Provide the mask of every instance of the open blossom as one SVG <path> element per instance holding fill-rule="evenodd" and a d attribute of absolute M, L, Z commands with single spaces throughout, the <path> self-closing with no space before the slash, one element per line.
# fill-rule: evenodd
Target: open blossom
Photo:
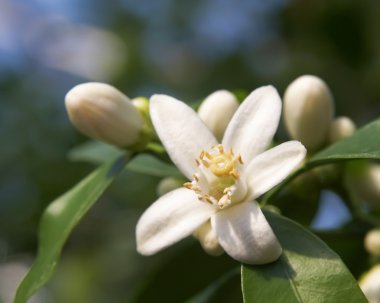
<path fill-rule="evenodd" d="M 260 196 L 283 180 L 303 159 L 306 153 L 304 146 L 298 141 L 287 142 L 266 151 L 278 126 L 281 110 L 281 100 L 276 90 L 271 86 L 259 88 L 251 93 L 237 110 L 227 127 L 220 144 L 194 111 L 184 103 L 165 95 L 154 95 L 150 101 L 150 111 L 153 124 L 172 161 L 190 181 L 184 184 L 183 188 L 174 190 L 161 197 L 147 209 L 138 222 L 136 230 L 137 248 L 141 254 L 150 255 L 198 231 L 200 227 L 209 226 L 205 243 L 217 243 L 228 255 L 241 262 L 251 264 L 264 264 L 276 260 L 281 254 L 282 248 L 262 212 L 256 200 Z"/>

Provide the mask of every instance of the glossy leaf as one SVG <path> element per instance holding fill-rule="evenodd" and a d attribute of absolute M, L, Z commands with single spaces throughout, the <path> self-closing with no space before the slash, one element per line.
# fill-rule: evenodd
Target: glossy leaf
<path fill-rule="evenodd" d="M 90 141 L 72 149 L 68 155 L 70 160 L 75 161 L 83 161 L 97 164 L 101 164 L 123 154 L 122 150 L 111 145 L 98 141 Z M 126 167 L 127 170 L 153 176 L 162 177 L 173 176 L 182 177 L 182 175 L 175 166 L 164 162 L 153 156 L 148 154 L 140 154 L 130 161 Z"/>
<path fill-rule="evenodd" d="M 52 275 L 59 260 L 60 255 L 65 242 L 74 228 L 107 188 L 118 174 L 122 171 L 127 161 L 127 157 L 125 156 L 104 164 L 63 195 L 51 203 L 46 209 L 42 215 L 39 227 L 39 245 L 37 258 L 29 271 L 21 283 L 16 294 L 15 303 L 24 303 L 34 293 L 47 282 Z"/>
<path fill-rule="evenodd" d="M 264 205 L 281 191 L 284 187 L 298 176 L 311 169 L 317 166 L 340 161 L 363 159 L 380 159 L 380 141 L 378 137 L 380 132 L 380 118 L 366 125 L 358 130 L 351 136 L 337 142 L 329 146 L 316 154 L 307 162 L 280 184 L 265 194 L 262 200 L 262 205 Z"/>
<path fill-rule="evenodd" d="M 313 234 L 294 222 L 284 217 L 266 212 L 266 216 L 281 244 L 284 250 L 280 259 L 270 264 L 258 266 L 242 265 L 242 286 L 244 302 L 248 303 L 265 302 L 277 303 L 283 302 L 322 303 L 351 302 L 359 303 L 367 301 L 358 286 L 354 278 L 343 263 L 337 254 L 332 251 L 329 247 Z"/>
<path fill-rule="evenodd" d="M 380 119 L 368 124 L 357 131 L 353 135 L 334 144 L 326 148 L 312 157 L 307 165 L 308 166 L 314 166 L 330 162 L 335 162 L 339 160 L 366 159 L 380 159 L 380 142 L 379 138 L 380 128 Z"/>

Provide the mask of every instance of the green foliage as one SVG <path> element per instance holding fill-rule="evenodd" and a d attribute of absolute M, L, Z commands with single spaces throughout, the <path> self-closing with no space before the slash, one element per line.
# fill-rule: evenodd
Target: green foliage
<path fill-rule="evenodd" d="M 242 265 L 242 285 L 244 302 L 248 303 L 261 302 L 301 302 L 314 303 L 321 302 L 325 303 L 346 302 L 367 302 L 353 277 L 341 260 L 338 255 L 319 239 L 311 233 L 296 223 L 284 217 L 267 212 L 266 216 L 282 246 L 284 251 L 280 259 L 273 263 L 259 266 Z"/>
<path fill-rule="evenodd" d="M 122 155 L 123 151 L 111 145 L 98 141 L 90 141 L 72 149 L 69 154 L 69 159 L 73 161 L 83 161 L 96 164 L 100 164 L 113 158 Z M 140 154 L 130 161 L 127 165 L 126 169 L 130 171 L 158 177 L 176 176 L 181 177 L 182 175 L 175 166 L 164 162 L 149 154 Z"/>
<path fill-rule="evenodd" d="M 332 145 L 326 148 L 312 157 L 306 166 L 311 167 L 327 163 L 345 160 L 364 159 L 380 159 L 380 142 L 379 138 L 380 128 L 380 119 L 372 122 L 366 125 L 357 131 L 351 136 Z"/>
<path fill-rule="evenodd" d="M 270 191 L 263 197 L 263 205 L 273 198 L 287 185 L 297 177 L 315 167 L 331 163 L 335 163 L 344 161 L 362 159 L 380 159 L 380 141 L 377 136 L 380 132 L 380 119 L 372 122 L 366 125 L 357 131 L 351 136 L 346 138 L 331 145 L 316 154 L 299 169 L 289 176 L 286 180 Z"/>
<path fill-rule="evenodd" d="M 39 232 L 39 248 L 37 258 L 32 267 L 18 288 L 15 300 L 15 303 L 21 303 L 26 302 L 28 298 L 49 280 L 55 269 L 65 242 L 74 228 L 107 188 L 118 174 L 122 171 L 127 161 L 127 157 L 123 156 L 115 160 L 105 163 L 66 193 L 51 203 L 44 212 L 40 221 Z"/>

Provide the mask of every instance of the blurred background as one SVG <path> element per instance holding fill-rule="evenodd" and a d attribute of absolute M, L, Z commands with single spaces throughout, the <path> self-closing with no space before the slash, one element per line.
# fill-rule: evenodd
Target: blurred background
<path fill-rule="evenodd" d="M 304 73 L 318 75 L 328 83 L 335 98 L 337 115 L 348 115 L 360 126 L 378 117 L 380 112 L 380 2 L 367 0 L 294 0 L 236 0 L 209 0 L 188 2 L 169 0 L 146 1 L 118 0 L 113 1 L 87 0 L 50 1 L 46 0 L 0 0 L 0 133 L 3 141 L 0 151 L 0 302 L 10 302 L 15 288 L 34 258 L 37 246 L 37 227 L 39 216 L 48 203 L 72 186 L 94 168 L 92 164 L 68 161 L 67 154 L 70 149 L 86 140 L 69 123 L 64 106 L 64 94 L 76 84 L 91 81 L 109 82 L 130 97 L 147 96 L 159 92 L 169 94 L 188 102 L 199 100 L 217 89 L 243 90 L 248 92 L 261 85 L 273 84 L 282 95 L 288 83 Z M 160 178 L 126 172 L 88 214 L 71 236 L 65 248 L 62 260 L 53 279 L 31 302 L 127 302 L 140 286 L 142 274 L 159 266 L 162 260 L 186 246 L 187 242 L 149 259 L 138 256 L 135 250 L 134 226 L 139 215 L 156 197 L 156 188 Z M 286 139 L 284 131 L 280 130 L 279 138 Z"/>

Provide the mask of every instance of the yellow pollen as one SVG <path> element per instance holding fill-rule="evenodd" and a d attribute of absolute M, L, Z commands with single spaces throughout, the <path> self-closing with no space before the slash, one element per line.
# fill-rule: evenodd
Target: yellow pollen
<path fill-rule="evenodd" d="M 242 160 L 241 155 L 234 156 L 234 154 L 231 148 L 226 152 L 221 144 L 211 149 L 211 152 L 206 152 L 202 150 L 199 156 L 199 160 L 196 160 L 196 162 L 202 163 L 205 167 L 210 169 L 213 174 L 218 177 L 226 177 L 230 176 L 236 180 L 240 177 L 236 169 L 237 163 L 243 164 Z"/>
<path fill-rule="evenodd" d="M 235 156 L 232 149 L 225 150 L 223 146 L 220 144 L 216 146 L 212 146 L 209 151 L 202 150 L 199 155 L 199 158 L 195 159 L 195 163 L 200 170 L 197 173 L 193 174 L 193 180 L 190 182 L 186 182 L 183 186 L 188 189 L 192 190 L 197 194 L 197 198 L 201 201 L 215 206 L 222 209 L 232 204 L 232 197 L 237 188 L 235 184 L 239 178 L 239 166 L 243 164 L 243 161 L 240 154 Z M 211 172 L 217 179 L 208 179 L 206 171 Z"/>

